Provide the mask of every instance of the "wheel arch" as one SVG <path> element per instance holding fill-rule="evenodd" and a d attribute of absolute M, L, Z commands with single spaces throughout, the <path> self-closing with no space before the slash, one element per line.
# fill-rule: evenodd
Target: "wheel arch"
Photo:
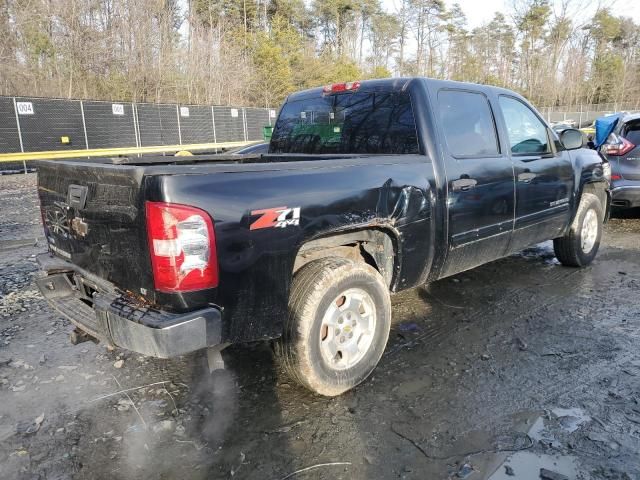
<path fill-rule="evenodd" d="M 602 221 L 608 220 L 610 207 L 610 196 L 607 183 L 603 181 L 591 181 L 583 184 L 578 197 L 575 210 L 571 220 L 572 224 L 578 211 L 578 207 L 582 198 L 585 193 L 589 193 L 595 195 L 600 201 L 602 208 L 604 217 Z"/>
<path fill-rule="evenodd" d="M 305 242 L 298 250 L 294 261 L 293 274 L 309 262 L 322 258 L 333 256 L 341 257 L 369 264 L 382 275 L 388 288 L 392 291 L 399 269 L 399 261 L 398 236 L 395 231 L 382 227 L 365 227 L 353 230 L 329 233 Z"/>

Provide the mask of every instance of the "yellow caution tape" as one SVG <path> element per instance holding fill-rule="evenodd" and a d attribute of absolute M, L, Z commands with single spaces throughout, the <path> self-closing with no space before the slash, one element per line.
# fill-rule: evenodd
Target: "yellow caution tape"
<path fill-rule="evenodd" d="M 157 153 L 171 153 L 183 151 L 197 151 L 240 147 L 255 143 L 255 141 L 226 142 L 197 144 L 142 147 L 109 148 L 59 151 L 12 153 L 0 154 L 0 162 L 17 162 L 37 160 L 49 160 L 75 158 L 114 156 Z"/>

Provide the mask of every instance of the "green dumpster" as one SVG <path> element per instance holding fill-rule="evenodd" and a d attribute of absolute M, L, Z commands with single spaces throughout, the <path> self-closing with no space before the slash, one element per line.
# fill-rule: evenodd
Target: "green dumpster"
<path fill-rule="evenodd" d="M 270 141 L 271 137 L 272 137 L 273 127 L 274 126 L 264 126 L 263 129 L 263 137 L 265 141 Z"/>

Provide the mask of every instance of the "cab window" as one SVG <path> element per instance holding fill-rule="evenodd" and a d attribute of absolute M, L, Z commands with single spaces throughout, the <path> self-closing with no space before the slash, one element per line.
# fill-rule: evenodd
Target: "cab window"
<path fill-rule="evenodd" d="M 517 155 L 537 155 L 551 152 L 550 149 L 547 127 L 530 108 L 520 101 L 510 97 L 500 96 L 499 101 L 507 131 L 511 152 Z"/>
<path fill-rule="evenodd" d="M 321 154 L 419 154 L 419 146 L 411 100 L 408 92 L 352 92 L 340 94 L 325 95 L 286 102 L 283 106 L 273 132 L 270 144 L 270 153 Z"/>
<path fill-rule="evenodd" d="M 499 154 L 498 144 L 493 116 L 487 98 L 480 93 L 458 90 L 441 90 L 438 95 L 439 110 L 442 127 L 449 150 L 454 157 L 472 157 L 495 156 Z"/>

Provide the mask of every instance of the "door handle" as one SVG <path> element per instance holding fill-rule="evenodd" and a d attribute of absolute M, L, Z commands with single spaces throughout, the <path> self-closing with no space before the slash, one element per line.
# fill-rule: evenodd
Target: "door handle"
<path fill-rule="evenodd" d="M 451 181 L 451 186 L 453 191 L 467 191 L 473 188 L 477 185 L 477 180 L 469 178 L 459 178 L 461 179 Z"/>
<path fill-rule="evenodd" d="M 521 182 L 526 183 L 530 183 L 537 175 L 537 174 L 530 172 L 524 172 L 519 174 L 518 175 L 518 181 Z"/>

